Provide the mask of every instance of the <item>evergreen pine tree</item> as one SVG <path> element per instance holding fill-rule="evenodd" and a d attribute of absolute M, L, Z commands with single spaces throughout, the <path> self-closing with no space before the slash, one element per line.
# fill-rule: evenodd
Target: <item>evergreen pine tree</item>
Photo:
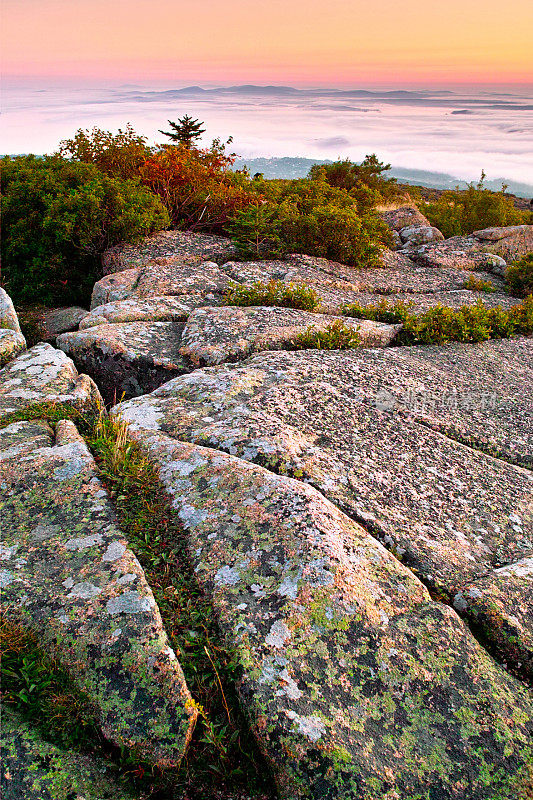
<path fill-rule="evenodd" d="M 171 139 L 171 141 L 183 144 L 187 147 L 191 147 L 195 141 L 200 138 L 205 131 L 202 127 L 202 123 L 198 119 L 194 119 L 187 114 L 182 118 L 178 119 L 177 123 L 167 120 L 173 131 L 168 132 L 161 130 L 158 131 Z"/>

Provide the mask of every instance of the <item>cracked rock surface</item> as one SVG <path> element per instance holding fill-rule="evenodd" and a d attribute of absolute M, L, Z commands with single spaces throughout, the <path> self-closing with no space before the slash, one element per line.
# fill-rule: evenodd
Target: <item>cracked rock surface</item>
<path fill-rule="evenodd" d="M 197 719 L 180 665 L 167 640 L 160 614 L 142 569 L 119 529 L 105 490 L 98 479 L 93 459 L 72 421 L 59 421 L 55 434 L 46 422 L 16 422 L 0 430 L 0 451 L 3 473 L 0 507 L 4 534 L 0 557 L 3 610 L 10 620 L 35 631 L 42 647 L 56 657 L 95 710 L 103 734 L 116 744 L 135 749 L 143 758 L 162 767 L 179 764 Z"/>
<path fill-rule="evenodd" d="M 240 365 L 208 368 L 174 380 L 149 395 L 125 403 L 117 408 L 134 430 L 150 429 L 230 453 L 309 482 L 388 545 L 428 583 L 451 598 L 484 575 L 497 582 L 494 571 L 533 555 L 532 473 L 519 465 L 533 462 L 533 408 L 526 398 L 533 381 L 532 339 L 516 339 L 469 345 L 377 349 L 340 352 L 261 353 Z M 517 650 L 502 621 L 531 632 L 532 620 L 530 613 L 531 574 L 517 575 L 516 589 L 506 605 L 500 602 L 496 623 L 487 634 L 498 652 L 504 652 L 509 660 L 515 659 Z M 522 654 L 517 669 L 532 662 L 527 637 L 519 645 Z"/>
<path fill-rule="evenodd" d="M 526 786 L 529 749 L 527 727 L 531 707 L 526 691 L 485 653 L 450 607 L 433 601 L 419 580 L 370 535 L 312 487 L 224 453 L 185 443 L 138 425 L 132 434 L 159 468 L 160 477 L 183 526 L 198 580 L 210 599 L 222 631 L 237 653 L 242 669 L 239 690 L 254 733 L 274 769 L 281 797 L 388 799 L 423 797 L 428 787 L 443 800 L 468 797 L 520 799 Z"/>

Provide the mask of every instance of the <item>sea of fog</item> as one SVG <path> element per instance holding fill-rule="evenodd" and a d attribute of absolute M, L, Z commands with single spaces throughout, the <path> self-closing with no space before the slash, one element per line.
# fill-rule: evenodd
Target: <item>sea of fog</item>
<path fill-rule="evenodd" d="M 164 140 L 157 130 L 186 113 L 206 122 L 206 139 L 233 136 L 233 149 L 244 158 L 291 156 L 325 160 L 344 156 L 358 161 L 371 151 L 395 167 L 443 173 L 456 179 L 477 180 L 483 168 L 489 180 L 511 180 L 511 189 L 525 196 L 533 193 L 533 93 L 522 90 L 428 90 L 300 89 L 279 86 L 199 87 L 159 87 L 126 85 L 102 88 L 5 87 L 3 91 L 3 116 L 0 153 L 46 153 L 54 150 L 61 139 L 72 136 L 77 128 L 101 127 L 113 131 L 129 122 L 152 142 Z"/>

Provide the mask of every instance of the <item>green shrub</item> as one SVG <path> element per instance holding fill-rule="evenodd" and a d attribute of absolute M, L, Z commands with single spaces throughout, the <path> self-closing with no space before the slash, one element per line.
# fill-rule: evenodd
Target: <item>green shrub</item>
<path fill-rule="evenodd" d="M 108 177 L 91 164 L 67 161 L 59 156 L 41 158 L 26 156 L 2 159 L 3 184 L 2 188 L 3 220 L 2 255 L 6 288 L 16 302 L 69 303 L 86 301 L 100 270 L 99 256 L 107 247 L 122 241 L 132 241 L 168 226 L 169 217 L 160 200 L 135 181 Z"/>
<path fill-rule="evenodd" d="M 421 210 L 433 225 L 439 229 L 446 238 L 457 235 L 466 235 L 478 230 L 490 227 L 497 227 L 531 223 L 533 216 L 530 212 L 521 211 L 514 206 L 512 198 L 505 194 L 505 187 L 499 192 L 493 192 L 483 187 L 484 176 L 483 172 L 478 185 L 470 184 L 467 190 L 456 190 L 443 193 L 436 201 L 421 204 Z"/>
<path fill-rule="evenodd" d="M 325 180 L 330 186 L 346 190 L 357 200 L 360 211 L 369 210 L 381 202 L 388 201 L 400 194 L 395 178 L 387 178 L 383 175 L 389 170 L 391 165 L 380 162 L 376 155 L 372 154 L 365 157 L 360 165 L 347 159 L 339 160 L 329 165 L 313 165 L 308 174 L 309 179 L 317 181 Z"/>
<path fill-rule="evenodd" d="M 529 253 L 509 266 L 506 273 L 506 282 L 510 293 L 516 296 L 523 297 L 533 294 L 533 253 Z"/>
<path fill-rule="evenodd" d="M 521 303 L 509 309 L 495 308 L 486 308 L 480 300 L 475 305 L 452 309 L 439 305 L 418 315 L 412 313 L 412 304 L 399 303 L 391 305 L 384 300 L 373 306 L 363 307 L 357 304 L 346 306 L 342 312 L 346 315 L 352 317 L 390 323 L 402 323 L 404 327 L 396 337 L 395 344 L 403 345 L 426 344 L 440 344 L 452 341 L 477 342 L 495 338 L 508 338 L 514 335 L 527 335 L 533 333 L 533 296 L 529 296 Z"/>
<path fill-rule="evenodd" d="M 492 293 L 497 292 L 497 288 L 494 284 L 489 281 L 486 281 L 471 274 L 464 284 L 463 288 L 473 291 L 479 291 L 483 292 Z"/>
<path fill-rule="evenodd" d="M 326 258 L 355 266 L 381 266 L 380 248 L 389 242 L 390 232 L 378 217 L 369 212 L 359 213 L 357 201 L 345 190 L 330 186 L 324 181 L 303 179 L 291 181 L 254 181 L 253 184 L 265 199 L 237 213 L 233 218 L 228 228 L 242 258 L 279 258 L 287 253 L 296 252 Z"/>
<path fill-rule="evenodd" d="M 287 347 L 292 350 L 311 349 L 333 350 L 342 349 L 350 349 L 361 346 L 361 337 L 356 330 L 346 325 L 340 320 L 336 320 L 322 330 L 309 326 L 305 332 L 297 336 L 292 344 Z"/>
<path fill-rule="evenodd" d="M 272 306 L 317 311 L 320 306 L 320 299 L 314 290 L 304 286 L 283 283 L 282 281 L 271 281 L 267 284 L 256 282 L 250 286 L 232 285 L 225 296 L 224 304 L 238 306 Z"/>

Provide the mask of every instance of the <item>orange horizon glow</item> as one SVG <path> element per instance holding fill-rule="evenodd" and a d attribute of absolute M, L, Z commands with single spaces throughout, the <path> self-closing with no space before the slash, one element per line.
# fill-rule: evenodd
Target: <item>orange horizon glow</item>
<path fill-rule="evenodd" d="M 531 45 L 533 26 L 533 3 L 529 0 L 508 0 L 504 7 L 495 0 L 451 0 L 433 5 L 421 0 L 374 0 L 329 0 L 328 5 L 312 0 L 203 0 L 201 6 L 178 0 L 51 0 L 3 0 L 3 69 L 4 78 L 45 80 L 66 79 L 142 82 L 153 81 L 178 81 L 182 84 L 279 83 L 303 85 L 398 84 L 440 85 L 457 84 L 530 84 L 533 80 Z"/>

